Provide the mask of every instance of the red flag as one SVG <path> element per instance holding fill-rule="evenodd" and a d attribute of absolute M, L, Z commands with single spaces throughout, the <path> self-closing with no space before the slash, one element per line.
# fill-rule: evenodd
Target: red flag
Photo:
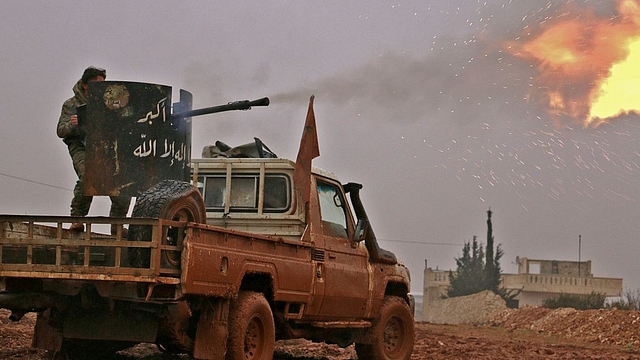
<path fill-rule="evenodd" d="M 314 96 L 312 95 L 309 102 L 308 111 L 302 135 L 299 149 L 294 170 L 293 178 L 295 186 L 302 196 L 304 205 L 310 201 L 311 182 L 311 177 L 312 159 L 319 156 L 319 148 L 313 106 Z"/>

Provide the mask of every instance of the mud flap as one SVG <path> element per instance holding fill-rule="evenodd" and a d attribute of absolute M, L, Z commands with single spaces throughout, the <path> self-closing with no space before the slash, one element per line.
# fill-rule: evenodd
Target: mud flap
<path fill-rule="evenodd" d="M 200 315 L 197 326 L 195 343 L 193 356 L 197 359 L 220 360 L 224 359 L 227 349 L 228 331 L 229 299 L 211 299 L 204 307 Z"/>
<path fill-rule="evenodd" d="M 33 336 L 32 347 L 52 351 L 60 351 L 61 349 L 63 337 L 61 329 L 53 326 L 49 323 L 51 309 L 47 309 L 45 312 L 38 313 Z"/>

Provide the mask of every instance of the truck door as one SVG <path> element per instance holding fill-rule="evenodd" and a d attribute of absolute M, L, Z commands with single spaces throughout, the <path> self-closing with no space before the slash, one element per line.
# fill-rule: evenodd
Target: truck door
<path fill-rule="evenodd" d="M 324 296 L 319 314 L 325 317 L 344 318 L 350 318 L 364 316 L 367 310 L 369 296 L 370 272 L 366 249 L 359 243 L 351 241 L 354 230 L 353 220 L 340 184 L 318 179 L 316 183 L 320 210 L 322 235 L 326 253 L 323 270 L 324 284 Z"/>

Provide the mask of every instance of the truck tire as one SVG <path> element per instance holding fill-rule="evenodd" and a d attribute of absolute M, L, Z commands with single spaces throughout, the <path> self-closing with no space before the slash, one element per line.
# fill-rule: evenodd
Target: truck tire
<path fill-rule="evenodd" d="M 380 310 L 380 316 L 374 320 L 367 337 L 372 341 L 366 344 L 356 343 L 355 349 L 359 359 L 374 360 L 406 360 L 410 359 L 414 344 L 414 321 L 408 305 L 402 298 L 395 296 L 387 296 L 384 300 Z"/>
<path fill-rule="evenodd" d="M 137 197 L 131 217 L 144 218 L 155 218 L 202 223 L 206 223 L 206 211 L 203 199 L 196 187 L 186 182 L 174 180 L 164 180 Z M 137 249 L 133 248 L 129 250 L 129 263 L 134 267 L 148 267 L 150 263 L 150 249 Z M 152 226 L 130 225 L 128 237 L 132 241 L 151 241 L 152 233 Z M 161 267 L 176 269 L 180 267 L 180 252 L 164 251 L 161 260 Z M 182 246 L 181 241 L 185 234 L 178 234 L 181 229 L 170 227 L 163 238 L 163 245 Z"/>
<path fill-rule="evenodd" d="M 241 291 L 237 300 L 232 301 L 229 317 L 229 332 L 227 353 L 226 360 L 272 360 L 275 344 L 275 328 L 273 316 L 270 306 L 264 296 L 260 293 L 245 291 Z"/>

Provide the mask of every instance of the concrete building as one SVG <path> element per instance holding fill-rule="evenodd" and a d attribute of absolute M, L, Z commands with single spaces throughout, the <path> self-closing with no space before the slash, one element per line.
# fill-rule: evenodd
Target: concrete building
<path fill-rule="evenodd" d="M 527 305 L 541 305 L 545 299 L 555 297 L 563 293 L 568 294 L 589 294 L 593 292 L 604 294 L 608 297 L 617 297 L 621 295 L 623 287 L 623 282 L 621 278 L 610 278 L 594 277 L 591 271 L 591 261 L 579 262 L 575 261 L 543 260 L 523 258 L 517 257 L 518 274 L 502 274 L 501 279 L 502 287 L 507 289 L 520 290 L 519 294 L 516 298 L 519 307 Z M 423 312 L 427 313 L 425 309 L 430 305 L 428 299 L 438 298 L 445 294 L 449 284 L 449 271 L 428 268 L 425 260 L 424 281 Z"/>

